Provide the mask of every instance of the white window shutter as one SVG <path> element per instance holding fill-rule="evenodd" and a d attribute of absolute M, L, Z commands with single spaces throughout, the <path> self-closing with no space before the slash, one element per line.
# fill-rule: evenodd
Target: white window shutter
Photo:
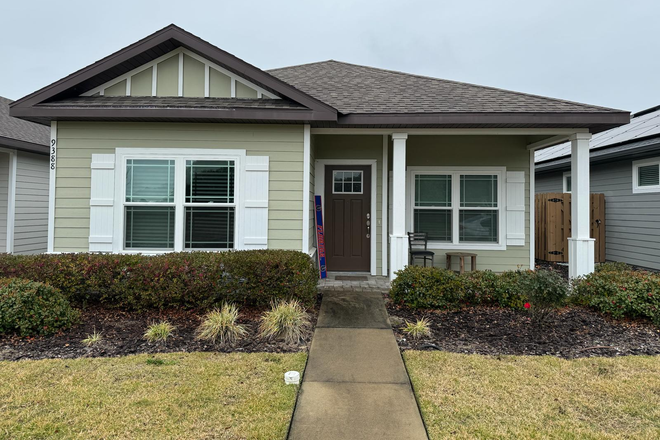
<path fill-rule="evenodd" d="M 243 226 L 244 246 L 245 249 L 266 249 L 268 244 L 268 208 L 269 174 L 269 156 L 246 156 L 245 195 L 245 205 Z"/>
<path fill-rule="evenodd" d="M 115 182 L 115 154 L 92 154 L 91 168 L 90 224 L 89 252 L 111 252 L 113 247 L 113 213 Z"/>
<path fill-rule="evenodd" d="M 512 246 L 525 246 L 525 175 L 524 171 L 508 171 L 506 175 L 506 244 Z"/>

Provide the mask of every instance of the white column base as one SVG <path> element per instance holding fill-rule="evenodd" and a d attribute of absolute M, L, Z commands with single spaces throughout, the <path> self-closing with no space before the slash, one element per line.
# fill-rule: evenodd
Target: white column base
<path fill-rule="evenodd" d="M 408 235 L 390 235 L 390 267 L 389 278 L 392 282 L 396 277 L 395 272 L 404 269 L 408 264 Z"/>
<path fill-rule="evenodd" d="M 593 272 L 595 265 L 594 261 L 595 249 L 595 239 L 591 238 L 568 238 L 568 252 L 569 278 L 573 279 L 580 276 L 586 275 Z"/>

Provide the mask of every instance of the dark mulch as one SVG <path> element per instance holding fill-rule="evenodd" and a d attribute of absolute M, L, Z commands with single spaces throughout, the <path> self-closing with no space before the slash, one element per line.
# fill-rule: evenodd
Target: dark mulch
<path fill-rule="evenodd" d="M 439 350 L 460 353 L 491 355 L 552 355 L 568 359 L 581 357 L 635 355 L 660 355 L 660 329 L 649 323 L 634 321 L 616 321 L 588 309 L 576 308 L 566 308 L 554 313 L 544 325 L 536 326 L 531 323 L 527 312 L 507 309 L 478 307 L 446 312 L 432 311 L 414 311 L 396 306 L 389 302 L 388 308 L 398 342 L 402 349 Z M 412 340 L 400 330 L 404 320 L 415 321 L 422 318 L 430 319 L 431 336 L 418 341 Z"/>
<path fill-rule="evenodd" d="M 239 322 L 248 326 L 249 333 L 232 347 L 221 347 L 195 338 L 196 331 L 204 312 L 179 310 L 174 310 L 132 313 L 98 307 L 91 307 L 82 311 L 81 324 L 53 336 L 33 338 L 22 338 L 15 336 L 0 336 L 0 360 L 93 357 L 110 357 L 144 353 L 189 352 L 200 351 L 211 352 L 295 352 L 306 350 L 310 342 L 318 314 L 318 306 L 308 311 L 312 325 L 302 342 L 296 345 L 288 345 L 279 340 L 266 340 L 258 336 L 259 319 L 263 310 L 248 309 L 244 308 L 240 310 Z M 165 343 L 149 343 L 142 337 L 149 324 L 166 319 L 177 328 Z M 95 330 L 102 332 L 103 339 L 101 343 L 92 347 L 87 347 L 80 342 Z"/>

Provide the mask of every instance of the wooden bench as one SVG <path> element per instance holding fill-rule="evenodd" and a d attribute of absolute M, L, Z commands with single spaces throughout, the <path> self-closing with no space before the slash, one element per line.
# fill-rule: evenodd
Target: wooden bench
<path fill-rule="evenodd" d="M 457 252 L 446 252 L 446 266 L 448 270 L 451 270 L 452 257 L 460 257 L 460 266 L 459 273 L 463 274 L 465 270 L 465 262 L 464 264 L 465 257 L 471 257 L 471 271 L 477 270 L 477 254 L 473 253 Z"/>

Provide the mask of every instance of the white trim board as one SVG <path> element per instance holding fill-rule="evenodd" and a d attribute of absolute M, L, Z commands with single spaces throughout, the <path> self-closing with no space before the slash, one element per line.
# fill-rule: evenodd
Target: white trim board
<path fill-rule="evenodd" d="M 453 243 L 429 241 L 428 248 L 442 250 L 507 250 L 506 237 L 507 233 L 506 212 L 507 203 L 506 198 L 506 167 L 497 166 L 489 167 L 467 167 L 461 166 L 453 167 L 431 166 L 409 166 L 406 171 L 406 183 L 407 187 L 406 196 L 406 231 L 413 231 L 414 217 L 414 194 L 415 188 L 414 175 L 425 173 L 438 174 L 449 173 L 496 174 L 498 178 L 498 243 L 458 243 L 458 236 L 453 236 L 458 229 L 458 216 L 453 214 L 452 219 L 453 223 L 452 230 Z M 459 203 L 460 186 L 455 184 L 452 178 L 452 210 L 460 210 Z"/>
<path fill-rule="evenodd" d="M 568 136 L 577 133 L 588 133 L 588 129 L 582 128 L 522 128 L 478 128 L 470 129 L 450 128 L 430 129 L 419 128 L 403 130 L 409 135 L 555 135 L 559 134 Z M 312 134 L 337 135 L 391 135 L 397 133 L 402 133 L 402 129 L 382 129 L 360 128 L 312 128 Z"/>
<path fill-rule="evenodd" d="M 388 194 L 389 190 L 388 179 L 388 171 L 389 165 L 388 160 L 389 146 L 388 142 L 389 140 L 387 135 L 383 135 L 382 179 L 382 215 L 381 219 L 382 237 L 382 250 L 381 254 L 382 276 L 389 276 L 389 263 L 388 259 L 389 255 L 388 242 L 389 235 L 388 230 Z"/>
<path fill-rule="evenodd" d="M 303 154 L 303 173 L 304 177 L 303 182 L 303 190 L 302 237 L 302 247 L 301 252 L 310 253 L 313 246 L 309 241 L 310 219 L 310 204 L 312 203 L 310 194 L 311 152 L 311 130 L 309 124 L 304 125 Z"/>
<path fill-rule="evenodd" d="M 157 64 L 174 56 L 179 56 L 178 65 L 178 96 L 183 96 L 183 56 L 184 54 L 204 64 L 205 68 L 204 83 L 205 97 L 209 97 L 210 74 L 207 74 L 209 66 L 230 77 L 231 85 L 231 97 L 235 99 L 235 82 L 236 80 L 257 91 L 257 95 L 261 95 L 271 99 L 278 99 L 280 98 L 252 82 L 210 61 L 183 47 L 180 47 L 168 53 L 113 79 L 80 95 L 83 96 L 91 96 L 97 93 L 104 96 L 104 90 L 124 80 L 127 80 L 126 96 L 130 96 L 130 78 L 134 75 L 153 67 L 152 76 L 152 96 L 157 96 Z"/>
<path fill-rule="evenodd" d="M 323 223 L 325 228 L 325 165 L 371 165 L 371 207 L 370 212 L 372 220 L 377 218 L 377 159 L 317 159 L 315 162 L 315 195 L 321 195 L 323 217 L 324 215 Z M 372 231 L 370 241 L 370 258 L 371 262 L 370 275 L 377 275 L 377 240 L 378 226 L 377 221 L 372 221 Z"/>
<path fill-rule="evenodd" d="M 57 135 L 58 124 L 57 121 L 52 121 L 51 124 L 50 149 L 49 164 L 49 193 L 48 216 L 48 230 L 47 253 L 54 253 L 54 234 L 55 212 L 55 194 L 56 172 Z"/>
<path fill-rule="evenodd" d="M 535 270 L 535 152 L 530 150 L 529 186 L 529 236 L 530 258 L 530 270 Z"/>

